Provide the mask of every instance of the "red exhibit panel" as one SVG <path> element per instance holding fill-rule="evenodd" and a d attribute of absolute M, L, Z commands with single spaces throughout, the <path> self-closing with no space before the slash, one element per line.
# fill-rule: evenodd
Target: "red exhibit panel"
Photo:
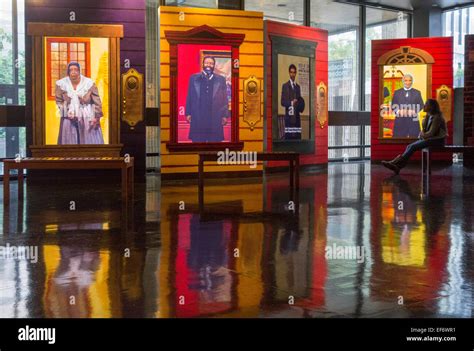
<path fill-rule="evenodd" d="M 266 123 L 265 150 L 270 151 L 295 151 L 301 153 L 300 165 L 328 164 L 328 113 L 327 109 L 328 63 L 328 33 L 324 30 L 266 20 L 265 25 L 265 44 L 266 52 L 265 56 L 266 100 Z M 301 120 L 290 126 L 293 116 L 289 116 L 283 105 L 285 84 L 290 80 L 288 67 L 293 64 L 297 67 L 296 83 L 301 86 L 301 95 L 305 103 L 301 113 L 297 118 Z M 301 48 L 307 46 L 313 51 L 305 58 Z M 268 162 L 268 167 L 286 166 L 283 162 Z M 297 129 L 297 133 L 292 135 L 287 132 L 292 132 Z M 283 47 L 283 50 L 278 51 L 278 47 Z M 282 146 L 287 148 L 279 148 L 275 146 Z"/>
<path fill-rule="evenodd" d="M 453 39 L 449 37 L 424 38 L 377 40 L 372 41 L 371 119 L 371 158 L 376 161 L 391 159 L 405 150 L 406 145 L 417 139 L 424 116 L 423 105 L 428 98 L 434 98 L 439 102 L 446 120 L 449 134 L 446 143 L 452 145 L 453 135 L 453 100 L 454 96 L 453 87 Z M 452 156 L 448 154 L 437 154 L 432 156 L 439 160 L 448 160 Z M 414 158 L 419 159 L 420 155 L 415 153 Z"/>

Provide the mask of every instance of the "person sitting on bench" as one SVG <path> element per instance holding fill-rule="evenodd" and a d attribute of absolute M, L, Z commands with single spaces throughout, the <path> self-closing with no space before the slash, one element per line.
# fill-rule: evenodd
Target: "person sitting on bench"
<path fill-rule="evenodd" d="M 416 141 L 408 145 L 405 151 L 402 155 L 399 155 L 390 161 L 382 161 L 383 166 L 398 174 L 403 167 L 404 169 L 410 158 L 416 151 L 421 150 L 427 147 L 431 147 L 436 146 L 440 147 L 444 146 L 447 135 L 447 131 L 446 122 L 440 109 L 438 102 L 434 99 L 428 99 L 424 107 L 423 111 L 427 113 L 422 125 L 422 130 L 419 135 L 419 140 Z"/>

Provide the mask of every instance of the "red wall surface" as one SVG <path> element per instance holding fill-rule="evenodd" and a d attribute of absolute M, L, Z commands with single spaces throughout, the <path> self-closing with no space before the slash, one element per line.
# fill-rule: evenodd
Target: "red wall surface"
<path fill-rule="evenodd" d="M 188 92 L 189 82 L 191 75 L 202 72 L 202 62 L 200 62 L 200 51 L 205 50 L 228 51 L 230 56 L 231 50 L 230 46 L 191 44 L 186 44 L 184 45 L 178 45 L 178 64 L 180 69 L 178 71 L 178 107 L 181 112 L 181 107 L 186 107 L 186 100 Z M 187 121 L 183 111 L 182 115 L 178 114 L 178 142 L 192 142 L 188 139 L 189 133 L 190 125 Z M 224 126 L 224 141 L 229 142 L 231 141 L 231 123 L 230 119 L 226 126 Z"/>
<path fill-rule="evenodd" d="M 371 159 L 377 161 L 391 159 L 404 151 L 408 142 L 398 143 L 381 143 L 379 139 L 379 67 L 377 64 L 378 59 L 387 52 L 398 48 L 402 46 L 409 46 L 426 51 L 432 55 L 435 61 L 432 67 L 432 89 L 430 98 L 436 98 L 436 89 L 444 84 L 451 88 L 453 84 L 453 41 L 452 37 L 435 37 L 431 38 L 394 39 L 388 40 L 372 40 L 372 71 L 371 123 Z M 453 125 L 452 120 L 448 122 L 448 130 L 449 136 L 446 143 L 452 145 Z M 450 154 L 442 154 L 438 153 L 433 155 L 433 159 L 445 160 L 453 158 Z M 413 159 L 420 159 L 421 155 L 418 153 L 413 156 Z"/>
<path fill-rule="evenodd" d="M 266 151 L 272 151 L 272 52 L 272 47 L 270 35 L 274 35 L 310 41 L 317 42 L 315 61 L 315 87 L 322 81 L 328 87 L 328 33 L 324 30 L 296 25 L 289 24 L 270 21 L 265 21 L 265 44 L 266 54 L 265 58 L 266 74 L 266 147 Z M 315 149 L 314 154 L 302 154 L 300 158 L 300 165 L 328 164 L 328 127 L 327 122 L 322 129 L 316 119 L 315 122 Z M 286 166 L 287 162 L 268 162 L 268 167 L 282 166 Z"/>

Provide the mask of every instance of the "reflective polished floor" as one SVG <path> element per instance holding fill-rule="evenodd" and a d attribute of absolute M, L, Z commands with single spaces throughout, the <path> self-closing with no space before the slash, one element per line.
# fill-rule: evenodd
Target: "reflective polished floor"
<path fill-rule="evenodd" d="M 392 177 L 382 166 L 363 163 L 330 164 L 327 170 L 317 170 L 301 174 L 301 188 L 298 198 L 291 197 L 286 173 L 274 174 L 262 178 L 215 180 L 206 180 L 204 204 L 199 207 L 197 182 L 178 181 L 161 184 L 157 176 L 148 176 L 147 184 L 137 184 L 133 208 L 123 208 L 120 199 L 120 184 L 28 185 L 21 199 L 16 196 L 16 181 L 12 186 L 12 201 L 7 211 L 1 203 L 0 266 L 0 317 L 311 317 L 450 317 L 472 318 L 474 307 L 474 172 L 459 165 L 434 169 L 429 196 L 421 195 L 420 166 L 412 165 L 400 176 Z M 18 250 L 15 258 L 11 248 Z"/>

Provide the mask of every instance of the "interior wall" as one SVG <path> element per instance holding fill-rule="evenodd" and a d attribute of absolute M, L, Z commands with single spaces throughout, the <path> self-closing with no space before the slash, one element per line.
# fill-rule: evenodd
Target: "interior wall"
<path fill-rule="evenodd" d="M 172 152 L 168 150 L 167 144 L 170 140 L 170 55 L 169 44 L 165 37 L 165 31 L 169 30 L 178 31 L 186 31 L 202 25 L 207 25 L 224 33 L 238 33 L 245 34 L 245 38 L 240 47 L 239 90 L 239 141 L 244 143 L 243 151 L 255 151 L 259 152 L 263 150 L 263 78 L 263 14 L 259 12 L 246 12 L 242 11 L 173 7 L 164 7 L 159 7 L 160 53 L 160 106 L 161 144 L 160 149 L 162 174 L 197 173 L 198 157 L 198 151 Z M 261 118 L 252 131 L 248 124 L 243 121 L 243 81 L 253 74 L 261 81 Z M 247 165 L 220 165 L 208 163 L 204 170 L 208 172 L 223 172 L 238 171 L 245 172 L 262 170 L 261 163 L 255 168 L 251 168 Z M 180 11 L 184 13 L 184 21 L 178 21 Z M 225 149 L 224 142 L 221 150 Z"/>
<path fill-rule="evenodd" d="M 405 150 L 406 146 L 410 141 L 401 142 L 383 141 L 379 139 L 379 115 L 380 111 L 379 96 L 379 67 L 377 64 L 379 58 L 387 52 L 405 46 L 409 46 L 423 50 L 429 53 L 433 56 L 435 62 L 432 66 L 432 82 L 431 91 L 428 95 L 428 98 L 436 98 L 436 89 L 442 85 L 446 85 L 452 89 L 453 83 L 453 41 L 452 37 L 437 37 L 433 38 L 392 39 L 386 40 L 376 40 L 372 41 L 372 83 L 371 118 L 371 160 L 378 161 L 391 159 Z M 453 119 L 447 123 L 449 136 L 447 140 L 447 144 L 452 144 L 453 126 Z M 452 158 L 450 154 L 433 154 L 433 159 L 446 160 Z M 421 159 L 418 153 L 413 156 L 413 159 Z M 454 113 L 451 118 L 455 118 Z"/>
<path fill-rule="evenodd" d="M 328 87 L 328 32 L 325 30 L 266 20 L 265 22 L 266 54 L 265 58 L 266 60 L 266 125 L 266 150 L 272 151 L 272 143 L 273 139 L 272 130 L 272 95 L 276 92 L 272 92 L 272 46 L 270 36 L 275 35 L 291 38 L 315 42 L 317 43 L 315 57 L 315 78 L 314 87 L 316 91 L 318 86 L 321 81 Z M 314 147 L 314 153 L 310 154 L 302 154 L 300 158 L 300 165 L 306 165 L 327 164 L 328 160 L 328 122 L 321 128 L 316 116 L 312 116 L 315 120 L 314 132 L 315 138 Z M 268 167 L 288 165 L 283 162 L 269 162 Z M 312 95 L 317 95 L 315 90 Z"/>
<path fill-rule="evenodd" d="M 125 73 L 130 68 L 134 68 L 139 72 L 145 75 L 145 0 L 83 0 L 79 1 L 63 0 L 25 0 L 25 23 L 32 22 L 61 23 L 116 24 L 122 24 L 124 28 L 124 36 L 120 42 L 120 59 L 121 73 Z M 146 131 L 144 122 L 137 124 L 133 130 L 126 123 L 120 122 L 120 141 L 123 145 L 122 154 L 128 153 L 135 158 L 135 172 L 137 180 L 144 179 L 145 171 L 145 157 Z M 26 40 L 26 85 L 27 145 L 32 145 L 32 112 L 31 108 L 32 102 L 31 79 L 32 75 L 31 68 L 31 40 L 27 35 Z M 125 60 L 129 60 L 130 67 L 125 67 Z"/>

